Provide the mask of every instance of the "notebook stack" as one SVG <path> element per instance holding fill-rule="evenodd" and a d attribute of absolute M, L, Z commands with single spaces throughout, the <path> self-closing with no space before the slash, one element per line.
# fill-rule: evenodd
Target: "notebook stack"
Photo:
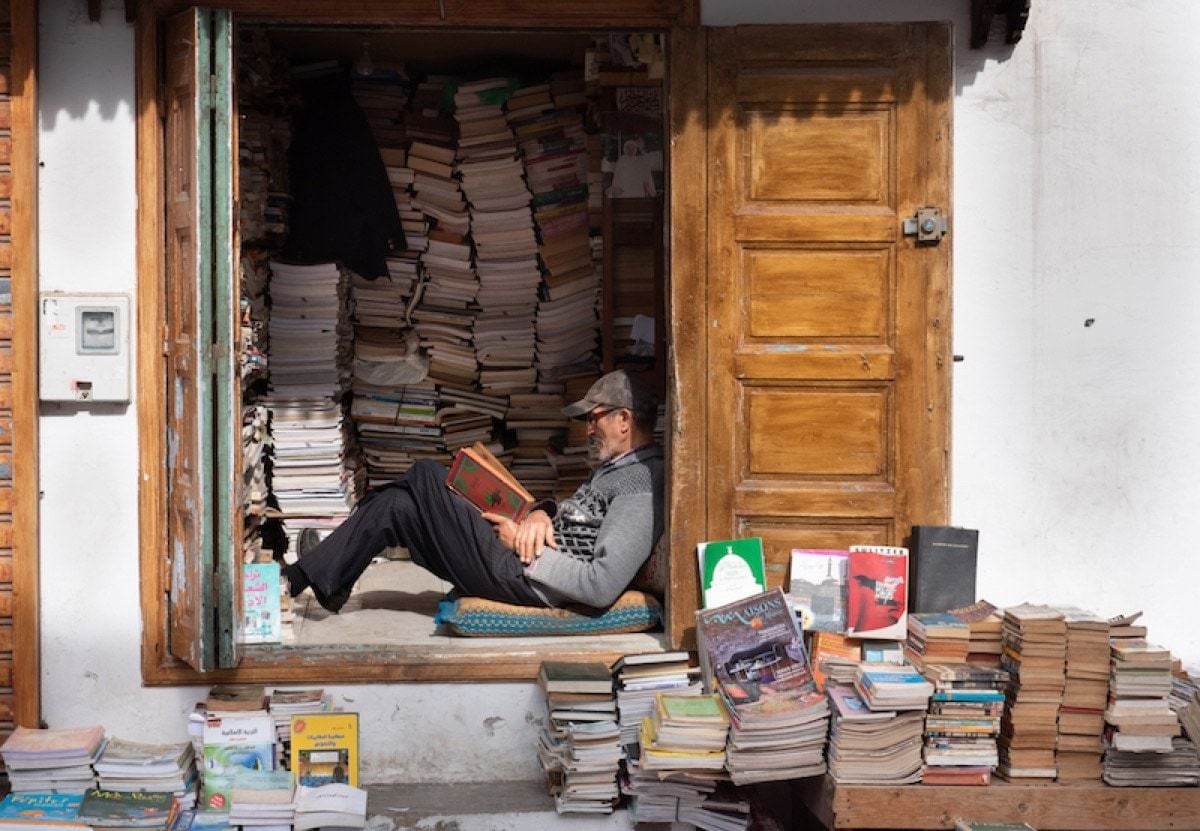
<path fill-rule="evenodd" d="M 1108 637 L 1109 625 L 1107 620 L 1091 612 L 1073 607 L 1060 607 L 1067 621 L 1066 680 L 1058 720 L 1058 743 L 1056 761 L 1059 781 L 1100 780 L 1103 770 L 1103 718 L 1108 699 L 1110 646 Z"/>
<path fill-rule="evenodd" d="M 967 624 L 969 631 L 967 661 L 971 663 L 999 667 L 1001 655 L 1003 651 L 1002 637 L 1003 619 L 996 606 L 985 600 L 980 600 L 970 605 L 949 610 L 950 613 Z"/>
<path fill-rule="evenodd" d="M 736 791 L 723 776 L 709 772 L 680 771 L 656 775 L 636 771 L 622 780 L 622 793 L 629 797 L 629 816 L 634 823 L 683 823 L 710 831 L 742 831 L 750 825 L 750 804 L 738 796 Z"/>
<path fill-rule="evenodd" d="M 198 772 L 193 745 L 189 742 L 161 744 L 151 744 L 114 737 L 108 740 L 100 757 L 93 766 L 98 776 L 98 785 L 102 790 L 164 792 L 173 794 L 183 810 L 194 808 L 197 798 Z"/>
<path fill-rule="evenodd" d="M 651 715 L 658 693 L 699 696 L 703 691 L 699 677 L 699 668 L 689 666 L 688 652 L 671 651 L 659 653 L 642 653 L 623 656 L 613 665 L 622 745 L 627 746 L 637 744 L 643 718 Z"/>
<path fill-rule="evenodd" d="M 926 664 L 950 664 L 966 662 L 969 651 L 970 630 L 967 623 L 949 612 L 909 613 L 907 620 L 907 639 L 905 645 L 905 656 L 919 670 L 923 670 Z"/>
<path fill-rule="evenodd" d="M 1055 755 L 1058 712 L 1065 684 L 1066 638 L 1066 622 L 1062 613 L 1050 607 L 1024 604 L 1006 609 L 1004 615 L 1002 667 L 1011 674 L 999 744 L 1000 756 L 999 774 L 1008 780 L 1047 781 L 1056 777 Z"/>
<path fill-rule="evenodd" d="M 922 781 L 931 784 L 954 784 L 989 785 L 992 770 L 998 765 L 997 738 L 1001 728 L 1001 719 L 1009 677 L 1005 671 L 981 665 L 963 664 L 926 664 L 923 675 L 935 685 L 925 722 L 924 767 Z"/>
<path fill-rule="evenodd" d="M 304 527 L 326 527 L 349 514 L 357 500 L 362 481 L 362 469 L 356 458 L 352 433 L 340 400 L 349 385 L 352 357 L 352 329 L 349 319 L 349 274 L 332 263 L 297 265 L 275 261 L 271 262 L 270 393 L 263 403 L 270 411 L 273 452 L 270 466 L 272 491 L 278 503 L 278 513 L 293 540 Z"/>
<path fill-rule="evenodd" d="M 51 728 L 33 729 L 17 726 L 0 747 L 11 789 L 15 793 L 50 791 L 66 794 L 82 794 L 95 785 L 96 777 L 92 764 L 98 760 L 105 742 L 104 728 L 100 726 L 76 728 Z"/>
<path fill-rule="evenodd" d="M 885 784 L 907 784 L 919 782 L 921 778 L 921 734 L 924 712 L 916 710 L 904 711 L 870 708 L 852 686 L 830 683 L 826 687 L 826 694 L 832 705 L 833 718 L 829 738 L 828 761 L 830 776 L 839 783 Z"/>
<path fill-rule="evenodd" d="M 295 819 L 295 784 L 291 771 L 282 769 L 267 771 L 247 771 L 239 774 L 231 791 L 229 824 L 241 827 L 241 831 L 289 831 Z"/>
<path fill-rule="evenodd" d="M 623 755 L 609 668 L 602 662 L 547 661 L 542 663 L 539 673 L 539 684 L 547 695 L 548 719 L 539 739 L 537 752 L 548 790 L 553 795 L 558 813 L 611 813 L 619 797 L 616 778 Z"/>

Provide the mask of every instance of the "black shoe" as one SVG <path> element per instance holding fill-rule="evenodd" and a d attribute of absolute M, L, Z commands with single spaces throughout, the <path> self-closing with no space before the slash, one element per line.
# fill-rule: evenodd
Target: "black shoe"
<path fill-rule="evenodd" d="M 308 553 L 318 546 L 322 540 L 318 531 L 314 528 L 306 528 L 301 530 L 297 538 L 296 550 L 298 558 L 302 558 Z"/>
<path fill-rule="evenodd" d="M 319 604 L 330 613 L 337 614 L 350 597 L 352 587 L 348 586 L 330 595 L 326 595 L 322 592 L 314 585 L 312 585 L 312 590 Z"/>

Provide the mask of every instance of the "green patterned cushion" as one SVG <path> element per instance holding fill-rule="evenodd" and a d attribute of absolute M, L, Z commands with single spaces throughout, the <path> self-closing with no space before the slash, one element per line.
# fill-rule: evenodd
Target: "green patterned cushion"
<path fill-rule="evenodd" d="M 621 595 L 608 610 L 596 616 L 565 609 L 517 606 L 475 597 L 461 597 L 442 601 L 435 622 L 446 625 L 454 634 L 475 637 L 499 636 L 514 637 L 537 635 L 610 634 L 646 631 L 659 625 L 662 620 L 662 607 L 654 597 L 641 591 L 630 590 Z"/>

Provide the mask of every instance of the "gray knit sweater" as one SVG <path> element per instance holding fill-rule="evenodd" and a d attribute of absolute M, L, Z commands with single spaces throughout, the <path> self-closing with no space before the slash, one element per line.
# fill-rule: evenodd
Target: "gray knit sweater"
<path fill-rule="evenodd" d="M 545 547 L 525 571 L 534 590 L 550 605 L 563 606 L 578 604 L 603 609 L 611 605 L 629 585 L 663 532 L 663 454 L 661 448 L 652 446 L 628 453 L 599 467 L 573 495 L 555 506 L 550 505 L 557 548 Z"/>

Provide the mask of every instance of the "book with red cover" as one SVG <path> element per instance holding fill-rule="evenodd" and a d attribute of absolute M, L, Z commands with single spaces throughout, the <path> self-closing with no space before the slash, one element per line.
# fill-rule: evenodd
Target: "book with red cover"
<path fill-rule="evenodd" d="M 465 498 L 481 511 L 504 516 L 518 523 L 526 515 L 535 500 L 487 449 L 483 444 L 477 442 L 472 446 L 459 449 L 449 470 L 447 484 L 452 490 Z"/>
<path fill-rule="evenodd" d="M 907 633 L 908 557 L 906 548 L 886 546 L 853 546 L 850 550 L 848 572 L 848 606 L 847 635 L 859 638 L 904 640 Z"/>

